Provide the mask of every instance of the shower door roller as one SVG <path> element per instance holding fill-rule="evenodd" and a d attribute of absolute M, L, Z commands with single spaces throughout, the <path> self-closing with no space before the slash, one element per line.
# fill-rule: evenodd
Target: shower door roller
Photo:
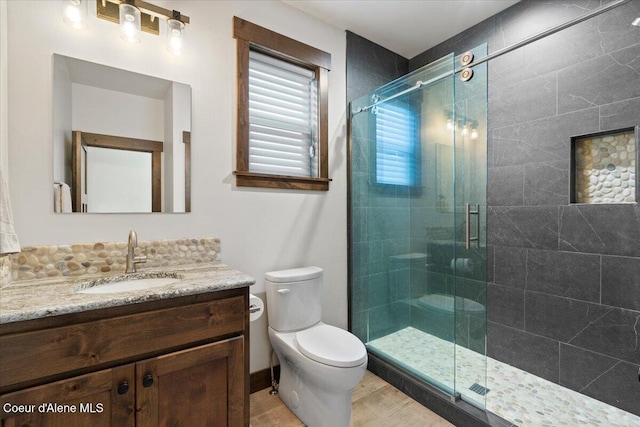
<path fill-rule="evenodd" d="M 461 71 L 460 77 L 461 81 L 465 82 L 469 81 L 473 77 L 474 73 L 472 69 L 470 68 L 465 68 L 465 69 Z"/>
<path fill-rule="evenodd" d="M 476 242 L 476 247 L 480 246 L 479 238 L 480 234 L 480 211 L 479 204 L 475 204 L 475 210 L 473 211 L 471 210 L 471 206 L 468 202 L 465 205 L 465 246 L 467 250 L 471 248 L 471 242 Z M 471 237 L 471 215 L 476 215 L 475 237 Z"/>

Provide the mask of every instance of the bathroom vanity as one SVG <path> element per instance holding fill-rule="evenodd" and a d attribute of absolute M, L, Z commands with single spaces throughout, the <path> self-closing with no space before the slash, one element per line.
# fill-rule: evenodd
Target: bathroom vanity
<path fill-rule="evenodd" d="M 151 289 L 105 294 L 80 293 L 79 280 L 44 279 L 38 284 L 12 284 L 3 288 L 0 306 L 0 398 L 2 426 L 153 426 L 168 425 L 203 426 L 249 426 L 248 287 L 254 280 L 219 263 L 211 268 L 182 269 L 174 283 Z M 21 304 L 11 304 L 13 298 Z"/>

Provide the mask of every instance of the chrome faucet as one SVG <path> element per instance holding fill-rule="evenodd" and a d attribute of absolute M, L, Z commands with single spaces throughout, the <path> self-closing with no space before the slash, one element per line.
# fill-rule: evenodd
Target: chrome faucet
<path fill-rule="evenodd" d="M 128 249 L 126 261 L 126 274 L 132 273 L 136 273 L 136 263 L 144 263 L 148 260 L 146 255 L 135 256 L 135 249 L 137 246 L 137 233 L 132 229 L 129 234 L 128 241 Z"/>

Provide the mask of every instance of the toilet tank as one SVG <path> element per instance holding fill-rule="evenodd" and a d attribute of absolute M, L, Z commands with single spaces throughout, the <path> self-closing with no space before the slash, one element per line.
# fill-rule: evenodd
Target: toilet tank
<path fill-rule="evenodd" d="M 269 325 L 276 331 L 284 332 L 305 329 L 321 321 L 321 309 L 323 270 L 317 266 L 292 269 L 265 273 L 265 282 Z"/>

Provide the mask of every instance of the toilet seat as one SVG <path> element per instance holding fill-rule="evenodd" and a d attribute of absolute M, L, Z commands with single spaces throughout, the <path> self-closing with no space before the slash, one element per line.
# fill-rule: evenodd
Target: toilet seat
<path fill-rule="evenodd" d="M 319 324 L 302 331 L 297 332 L 295 336 L 298 349 L 305 356 L 315 361 L 328 365 L 336 367 L 354 367 L 364 363 L 367 359 L 366 348 L 359 339 L 349 332 L 336 327 L 324 324 Z"/>

